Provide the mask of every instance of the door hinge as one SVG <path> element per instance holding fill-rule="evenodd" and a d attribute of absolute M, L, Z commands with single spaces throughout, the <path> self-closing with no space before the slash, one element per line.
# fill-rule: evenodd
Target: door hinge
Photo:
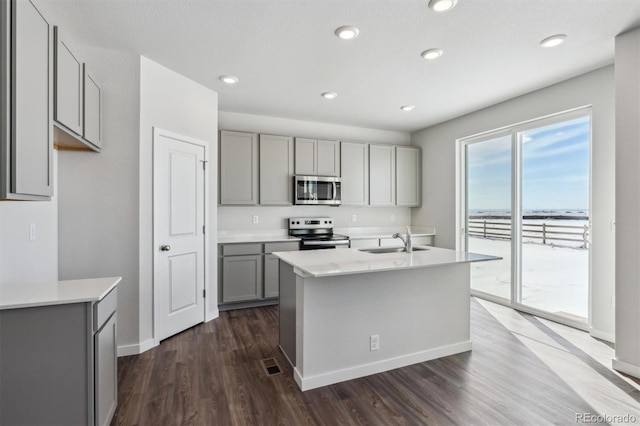
<path fill-rule="evenodd" d="M 206 298 L 206 289 L 203 289 L 203 298 Z"/>
<path fill-rule="evenodd" d="M 204 160 L 201 160 L 203 166 L 203 170 L 206 170 L 206 165 L 208 161 Z"/>
<path fill-rule="evenodd" d="M 207 226 L 203 225 L 202 230 L 203 234 L 207 233 L 206 232 L 206 227 Z"/>

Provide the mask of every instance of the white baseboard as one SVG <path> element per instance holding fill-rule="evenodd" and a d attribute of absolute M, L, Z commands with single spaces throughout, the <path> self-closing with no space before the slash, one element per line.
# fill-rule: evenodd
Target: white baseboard
<path fill-rule="evenodd" d="M 633 365 L 623 361 L 621 361 L 616 358 L 612 359 L 612 365 L 613 369 L 626 374 L 633 376 L 633 377 L 640 378 L 640 366 Z"/>
<path fill-rule="evenodd" d="M 589 330 L 589 332 L 592 337 L 600 339 L 611 343 L 615 343 L 615 334 L 611 333 L 607 333 L 600 330 L 595 329 L 591 327 Z"/>
<path fill-rule="evenodd" d="M 134 355 L 138 355 L 156 346 L 154 339 L 149 339 L 145 341 L 137 344 L 118 346 L 117 353 L 118 357 Z"/>
<path fill-rule="evenodd" d="M 370 363 L 308 377 L 301 377 L 298 367 L 294 368 L 294 379 L 302 391 L 308 390 L 366 376 L 382 372 L 455 354 L 470 351 L 472 348 L 472 341 L 465 341 L 459 343 L 427 350 Z"/>

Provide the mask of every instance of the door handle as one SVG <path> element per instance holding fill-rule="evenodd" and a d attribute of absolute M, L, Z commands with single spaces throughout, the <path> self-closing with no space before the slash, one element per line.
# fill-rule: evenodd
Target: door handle
<path fill-rule="evenodd" d="M 171 246 L 166 244 L 165 245 L 161 245 L 160 250 L 163 251 L 167 252 L 171 250 Z"/>

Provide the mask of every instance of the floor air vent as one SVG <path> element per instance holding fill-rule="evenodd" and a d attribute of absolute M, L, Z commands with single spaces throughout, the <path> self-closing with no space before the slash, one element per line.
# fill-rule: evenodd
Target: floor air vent
<path fill-rule="evenodd" d="M 278 364 L 274 358 L 267 358 L 269 359 L 265 359 L 261 360 L 261 363 L 265 371 L 268 376 L 282 373 L 282 371 Z"/>

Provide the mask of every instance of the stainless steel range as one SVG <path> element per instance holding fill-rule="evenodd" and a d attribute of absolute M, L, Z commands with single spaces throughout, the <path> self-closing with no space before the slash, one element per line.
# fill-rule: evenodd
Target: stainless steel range
<path fill-rule="evenodd" d="M 328 217 L 303 217 L 301 218 L 289 218 L 289 235 L 300 238 L 300 250 L 332 249 L 333 248 L 348 248 L 351 244 L 348 236 L 333 233 L 333 219 Z"/>

